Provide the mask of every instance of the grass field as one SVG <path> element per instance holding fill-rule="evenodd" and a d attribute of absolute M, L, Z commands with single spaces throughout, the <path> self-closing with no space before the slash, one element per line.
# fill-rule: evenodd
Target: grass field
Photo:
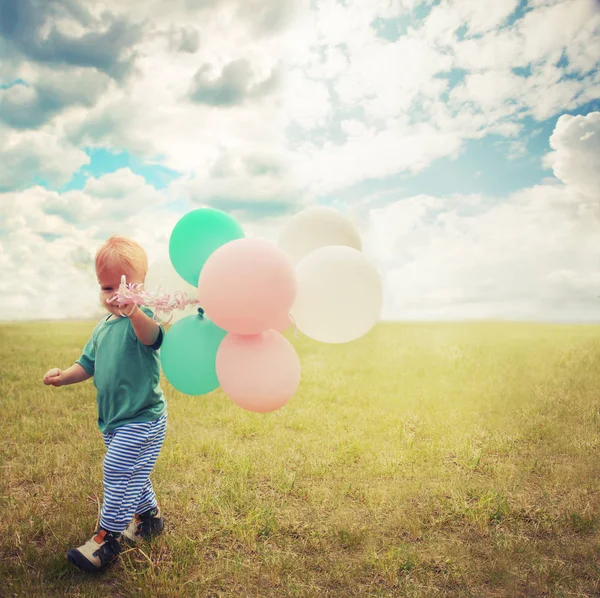
<path fill-rule="evenodd" d="M 382 324 L 360 341 L 336 347 L 290 336 L 301 357 L 303 376 L 297 396 L 283 409 L 268 415 L 250 414 L 233 405 L 218 391 L 207 397 L 188 397 L 163 384 L 169 403 L 169 429 L 152 481 L 166 516 L 167 532 L 153 543 L 127 552 L 109 572 L 93 578 L 74 569 L 65 559 L 66 550 L 87 540 L 95 525 L 102 496 L 103 442 L 97 426 L 93 382 L 55 389 L 41 384 L 43 374 L 51 367 L 67 367 L 77 358 L 94 322 L 0 324 L 1 393 L 0 400 L 0 596 L 250 596 L 254 597 L 321 596 L 600 596 L 600 326 L 483 323 L 463 324 Z"/>

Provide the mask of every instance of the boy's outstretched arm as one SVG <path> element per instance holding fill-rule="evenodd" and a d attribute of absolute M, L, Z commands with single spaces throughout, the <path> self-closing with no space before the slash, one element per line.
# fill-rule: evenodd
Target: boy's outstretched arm
<path fill-rule="evenodd" d="M 155 344 L 159 336 L 160 328 L 157 322 L 145 314 L 137 305 L 130 315 L 128 315 L 136 335 L 142 344 L 150 346 Z"/>
<path fill-rule="evenodd" d="M 54 368 L 48 371 L 44 376 L 43 381 L 45 385 L 52 385 L 56 387 L 73 384 L 84 381 L 92 377 L 80 364 L 76 363 L 63 371 L 58 368 Z"/>

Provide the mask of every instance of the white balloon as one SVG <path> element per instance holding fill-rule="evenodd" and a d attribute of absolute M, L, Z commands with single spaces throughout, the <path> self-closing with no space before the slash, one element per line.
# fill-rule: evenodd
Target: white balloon
<path fill-rule="evenodd" d="M 191 299 L 198 299 L 198 288 L 190 284 L 177 273 L 169 259 L 158 260 L 149 265 L 148 271 L 145 279 L 144 290 L 150 293 L 168 293 L 172 295 L 178 292 L 183 292 Z M 172 311 L 172 318 L 169 323 L 172 324 L 187 316 L 197 314 L 198 305 L 191 305 L 182 310 L 176 309 Z M 168 319 L 169 315 L 159 314 L 163 318 Z"/>
<path fill-rule="evenodd" d="M 365 335 L 379 321 L 383 299 L 383 292 L 381 276 L 370 260 L 361 252 L 353 248 L 342 246 L 329 246 L 318 249 L 306 256 L 296 267 L 298 290 L 296 300 L 291 312 L 298 329 L 307 336 L 318 341 L 328 343 L 343 343 L 355 340 Z"/>
<path fill-rule="evenodd" d="M 288 222 L 281 234 L 278 241 L 279 247 L 287 253 L 295 264 L 313 251 L 322 247 L 339 245 L 351 247 L 359 251 L 362 251 L 362 243 L 359 231 L 350 219 L 334 208 L 327 206 L 316 206 L 298 213 Z"/>

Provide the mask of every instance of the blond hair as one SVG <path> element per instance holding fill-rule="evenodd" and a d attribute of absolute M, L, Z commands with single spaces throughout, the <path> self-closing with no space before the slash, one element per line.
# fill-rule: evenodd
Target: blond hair
<path fill-rule="evenodd" d="M 95 257 L 95 264 L 97 275 L 109 270 L 119 269 L 123 274 L 138 274 L 144 281 L 148 268 L 148 260 L 145 250 L 136 242 L 128 238 L 116 236 L 111 236 L 98 250 Z"/>

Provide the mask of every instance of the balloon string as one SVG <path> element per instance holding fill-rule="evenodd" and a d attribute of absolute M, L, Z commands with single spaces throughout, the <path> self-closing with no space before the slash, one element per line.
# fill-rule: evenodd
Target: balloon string
<path fill-rule="evenodd" d="M 298 339 L 299 337 L 297 325 L 294 317 L 290 312 L 289 316 L 293 326 L 293 330 L 294 338 Z"/>
<path fill-rule="evenodd" d="M 115 295 L 107 302 L 117 302 L 123 305 L 141 305 L 153 308 L 155 309 L 154 319 L 158 322 L 158 313 L 160 312 L 170 317 L 163 323 L 169 324 L 173 317 L 172 311 L 176 309 L 183 310 L 189 305 L 197 305 L 201 302 L 196 299 L 192 299 L 188 298 L 185 292 L 179 291 L 171 295 L 170 293 L 150 293 L 143 290 L 143 284 L 128 284 L 122 281 Z"/>

